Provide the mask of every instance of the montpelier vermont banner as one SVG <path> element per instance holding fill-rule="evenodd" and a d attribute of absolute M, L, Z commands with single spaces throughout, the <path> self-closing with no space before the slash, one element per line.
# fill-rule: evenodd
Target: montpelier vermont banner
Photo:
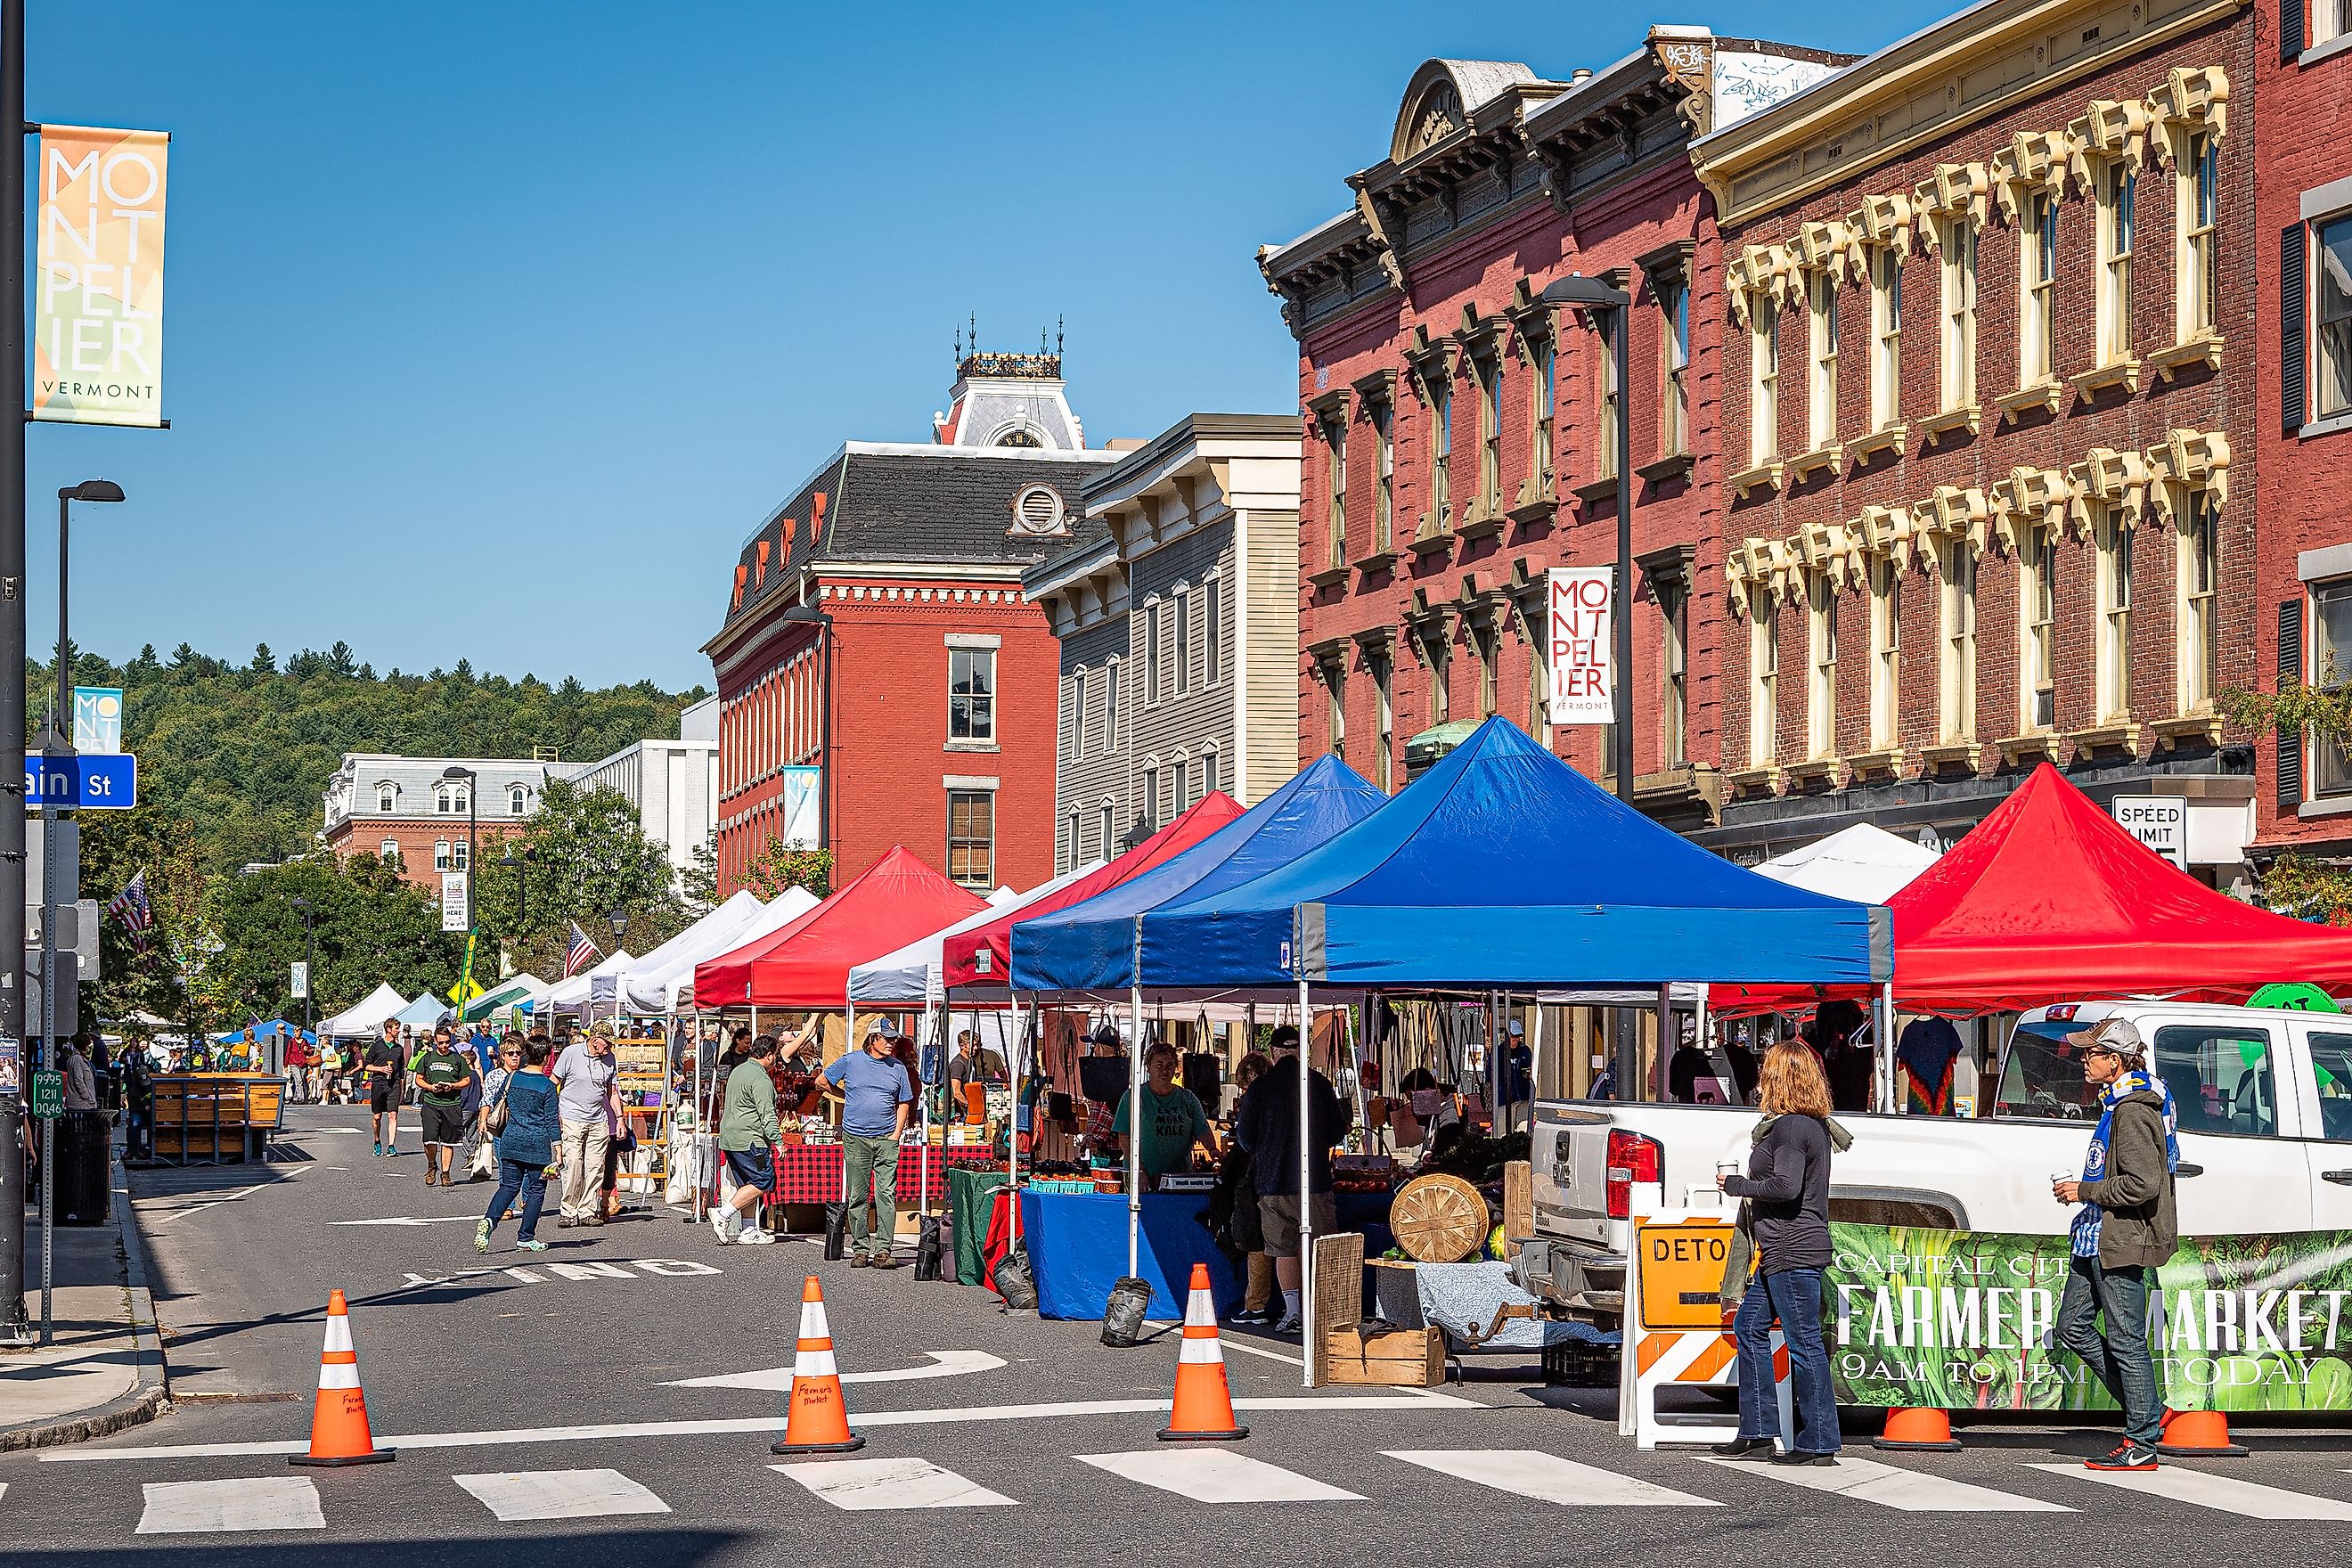
<path fill-rule="evenodd" d="M 1824 1281 L 1824 1324 L 1833 1342 L 1832 1373 L 1840 1404 L 2018 1411 L 2113 1409 L 2113 1402 L 2077 1356 L 2054 1345 L 2053 1331 L 2071 1263 L 2069 1238 L 1839 1224 L 1831 1226 L 1835 1257 Z M 2352 1232 L 2315 1232 L 2182 1239 L 2149 1294 L 2149 1330 L 2161 1393 L 2173 1409 L 2248 1412 L 2352 1410 Z"/>
<path fill-rule="evenodd" d="M 154 427 L 161 425 L 162 326 L 168 132 L 42 126 L 39 146 L 34 388 L 34 416 L 43 420 Z"/>

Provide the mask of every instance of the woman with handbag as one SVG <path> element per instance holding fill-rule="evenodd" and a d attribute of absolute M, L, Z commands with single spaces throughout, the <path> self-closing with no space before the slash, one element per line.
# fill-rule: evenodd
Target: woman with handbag
<path fill-rule="evenodd" d="M 529 1251 L 546 1251 L 547 1244 L 534 1237 L 545 1194 L 545 1167 L 552 1163 L 561 1131 L 559 1091 L 545 1074 L 550 1043 L 535 1037 L 524 1043 L 520 1068 L 511 1072 L 483 1112 L 484 1130 L 495 1139 L 499 1163 L 500 1183 L 475 1232 L 475 1250 L 487 1253 L 491 1237 L 511 1201 L 520 1194 L 521 1207 L 518 1248 Z"/>

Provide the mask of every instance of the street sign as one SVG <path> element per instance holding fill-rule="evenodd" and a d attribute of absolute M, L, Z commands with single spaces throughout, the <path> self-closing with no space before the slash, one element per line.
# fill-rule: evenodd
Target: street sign
<path fill-rule="evenodd" d="M 121 751 L 123 704 L 122 689 L 77 687 L 74 690 L 73 736 L 76 752 L 86 754 L 119 754 Z"/>
<path fill-rule="evenodd" d="M 53 1119 L 61 1115 L 64 1108 L 64 1078 L 61 1072 L 54 1070 L 43 1070 L 35 1072 L 32 1081 L 31 1115 L 40 1119 Z"/>
<path fill-rule="evenodd" d="M 305 961 L 295 961 L 291 965 L 291 996 L 297 1000 L 307 1000 L 310 995 L 310 984 L 309 963 Z"/>
<path fill-rule="evenodd" d="M 471 923 L 467 908 L 467 875 L 463 872 L 444 872 L 441 880 L 442 929 L 445 932 L 460 933 L 468 930 Z"/>
<path fill-rule="evenodd" d="M 26 806 L 89 809 L 131 809 L 137 805 L 137 771 L 135 756 L 128 753 L 52 756 L 27 752 L 25 768 Z"/>
<path fill-rule="evenodd" d="M 2170 861 L 2177 868 L 2187 869 L 2188 800 L 2182 796 L 2116 795 L 2111 807 L 2115 819 L 2145 846 Z"/>
<path fill-rule="evenodd" d="M 1613 568 L 1551 568 L 1548 573 L 1543 647 L 1547 664 L 1549 721 L 1555 725 L 1611 723 L 1615 716 L 1611 643 L 1613 605 Z"/>

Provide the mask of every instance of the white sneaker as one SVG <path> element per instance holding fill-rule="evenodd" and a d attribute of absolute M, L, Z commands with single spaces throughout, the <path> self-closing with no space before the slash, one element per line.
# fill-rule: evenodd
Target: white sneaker
<path fill-rule="evenodd" d="M 747 1228 L 736 1240 L 737 1245 L 764 1246 L 773 1244 L 775 1239 L 773 1236 L 762 1229 L 755 1228 Z"/>
<path fill-rule="evenodd" d="M 709 1215 L 710 1226 L 719 1242 L 723 1245 L 730 1241 L 728 1220 L 733 1210 L 725 1208 L 714 1208 Z"/>
<path fill-rule="evenodd" d="M 1289 1313 L 1285 1315 L 1273 1327 L 1271 1331 L 1277 1334 L 1289 1334 L 1301 1332 L 1303 1328 L 1302 1316 L 1298 1313 Z"/>

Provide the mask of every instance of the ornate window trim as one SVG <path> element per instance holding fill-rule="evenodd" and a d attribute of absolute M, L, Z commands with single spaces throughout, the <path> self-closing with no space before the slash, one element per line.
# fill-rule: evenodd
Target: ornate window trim
<path fill-rule="evenodd" d="M 1995 153 L 1988 169 L 2002 219 L 2012 226 L 2020 225 L 2032 196 L 2046 194 L 2060 199 L 2063 196 L 2074 144 L 2066 132 L 2056 131 L 2014 132 L 2010 145 Z"/>
<path fill-rule="evenodd" d="M 2226 134 L 2231 86 L 2225 70 L 2217 65 L 2200 68 L 2172 67 L 2164 80 L 2144 100 L 2146 119 L 2157 132 L 2152 145 L 2156 163 L 2168 170 L 2175 168 L 2191 138 L 2204 132 L 2219 138 Z"/>

